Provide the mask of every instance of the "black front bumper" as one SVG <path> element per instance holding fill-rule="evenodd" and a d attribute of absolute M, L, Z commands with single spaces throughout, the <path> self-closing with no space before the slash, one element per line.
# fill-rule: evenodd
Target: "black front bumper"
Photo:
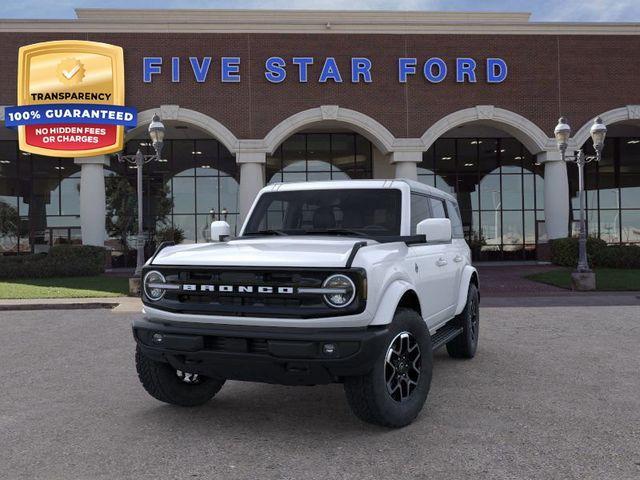
<path fill-rule="evenodd" d="M 329 329 L 211 326 L 158 323 L 145 320 L 135 320 L 133 324 L 134 337 L 143 353 L 152 359 L 169 363 L 178 370 L 219 378 L 291 385 L 309 385 L 339 382 L 344 377 L 364 374 L 371 370 L 375 361 L 380 359 L 387 346 L 388 329 L 384 327 Z"/>

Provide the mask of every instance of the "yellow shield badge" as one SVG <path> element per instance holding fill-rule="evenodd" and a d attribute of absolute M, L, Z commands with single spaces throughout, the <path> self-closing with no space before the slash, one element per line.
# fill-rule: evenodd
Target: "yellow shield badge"
<path fill-rule="evenodd" d="M 67 40 L 33 44 L 19 48 L 18 79 L 18 106 L 6 108 L 5 114 L 7 127 L 18 127 L 20 150 L 43 155 L 63 157 L 84 157 L 115 152 L 123 149 L 124 127 L 135 127 L 138 119 L 135 110 L 124 106 L 125 92 L 123 51 L 121 47 L 97 42 Z"/>

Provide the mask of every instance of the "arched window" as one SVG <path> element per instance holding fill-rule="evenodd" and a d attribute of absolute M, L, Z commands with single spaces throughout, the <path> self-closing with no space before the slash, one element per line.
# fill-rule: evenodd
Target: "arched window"
<path fill-rule="evenodd" d="M 470 137 L 466 138 L 439 138 L 423 156 L 423 160 L 418 166 L 418 177 L 420 181 L 455 195 L 459 202 L 466 238 L 472 248 L 475 259 L 516 259 L 535 258 L 535 250 L 538 239 L 537 224 L 544 219 L 542 167 L 535 165 L 535 159 L 518 140 L 512 138 Z"/>
<path fill-rule="evenodd" d="M 372 178 L 372 145 L 368 140 L 359 134 L 351 133 L 299 133 L 291 136 L 280 145 L 273 155 L 267 157 L 266 170 L 267 183 L 306 181 L 356 179 Z"/>

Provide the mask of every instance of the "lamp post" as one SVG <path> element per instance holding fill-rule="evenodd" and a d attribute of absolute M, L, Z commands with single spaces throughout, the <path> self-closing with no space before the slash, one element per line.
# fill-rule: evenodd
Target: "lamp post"
<path fill-rule="evenodd" d="M 142 268 L 145 262 L 144 253 L 145 238 L 143 232 L 143 190 L 142 173 L 143 165 L 151 161 L 161 159 L 161 154 L 165 132 L 165 127 L 159 116 L 155 114 L 148 128 L 148 131 L 155 153 L 151 155 L 144 155 L 139 148 L 135 155 L 123 155 L 118 153 L 117 157 L 120 162 L 126 162 L 134 165 L 137 170 L 137 193 L 138 215 L 138 227 L 136 239 L 137 258 L 135 276 L 140 276 Z"/>
<path fill-rule="evenodd" d="M 561 117 L 554 131 L 557 144 L 562 156 L 562 161 L 571 161 L 577 164 L 578 172 L 580 212 L 579 227 L 579 256 L 577 269 L 573 277 L 575 283 L 577 275 L 586 274 L 591 277 L 592 288 L 587 287 L 582 289 L 591 289 L 595 288 L 595 278 L 589 267 L 586 248 L 587 237 L 585 211 L 584 166 L 593 161 L 599 162 L 600 161 L 607 129 L 600 117 L 596 118 L 590 130 L 593 145 L 596 155 L 585 155 L 582 149 L 568 156 L 566 152 L 571 132 L 571 128 L 567 122 L 566 118 Z"/>

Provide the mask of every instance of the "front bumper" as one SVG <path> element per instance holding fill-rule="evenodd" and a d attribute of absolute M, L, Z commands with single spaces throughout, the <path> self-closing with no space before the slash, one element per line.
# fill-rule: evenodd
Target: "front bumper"
<path fill-rule="evenodd" d="M 133 335 L 143 353 L 154 360 L 168 362 L 175 369 L 217 378 L 272 383 L 288 385 L 309 385 L 339 382 L 343 377 L 366 374 L 385 351 L 388 338 L 388 327 L 379 327 L 332 329 L 248 327 L 234 326 L 161 323 L 140 319 L 133 322 Z M 325 345 L 333 345 L 333 352 L 328 352 Z"/>

